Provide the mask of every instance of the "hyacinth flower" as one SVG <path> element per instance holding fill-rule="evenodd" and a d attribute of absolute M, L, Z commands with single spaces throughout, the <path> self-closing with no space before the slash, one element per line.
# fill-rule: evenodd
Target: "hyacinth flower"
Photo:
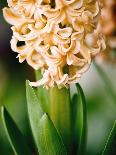
<path fill-rule="evenodd" d="M 100 53 L 99 57 L 98 58 L 103 61 L 111 64 L 115 64 L 116 62 L 116 16 L 115 18 L 116 10 L 116 1 L 114 0 L 100 0 L 101 3 L 103 7 L 101 14 L 100 21 L 100 31 L 106 36 L 107 40 L 107 47 L 105 51 Z"/>
<path fill-rule="evenodd" d="M 94 56 L 104 49 L 104 40 L 102 35 L 97 29 L 97 22 L 99 18 L 100 10 L 99 5 L 97 1 L 90 1 L 78 0 L 80 1 L 73 0 L 69 1 L 65 0 L 58 1 L 58 0 L 54 2 L 54 6 L 52 6 L 51 1 L 46 1 L 8 1 L 9 7 L 3 9 L 5 19 L 12 25 L 13 36 L 11 42 L 11 46 L 12 50 L 18 53 L 19 61 L 22 62 L 26 60 L 28 64 L 36 70 L 41 70 L 42 74 L 42 79 L 34 83 L 30 83 L 30 85 L 35 86 L 54 87 L 55 83 L 59 87 L 66 87 L 73 83 L 77 83 L 81 77 L 81 76 L 89 67 Z M 65 74 L 65 68 L 67 71 Z M 22 44 L 19 46 L 20 42 Z"/>
<path fill-rule="evenodd" d="M 20 63 L 26 61 L 35 70 L 37 82 L 26 82 L 26 86 L 27 106 L 30 125 L 36 147 L 34 151 L 30 150 L 27 143 L 18 127 L 14 122 L 6 109 L 2 106 L 2 116 L 6 132 L 13 150 L 16 155 L 30 155 L 34 154 L 47 155 L 56 155 L 75 154 L 82 155 L 86 154 L 87 130 L 87 108 L 84 94 L 82 89 L 78 83 L 81 77 L 89 68 L 95 56 L 105 49 L 105 41 L 103 36 L 98 27 L 98 23 L 101 10 L 100 5 L 98 0 L 8 0 L 8 7 L 3 9 L 3 14 L 6 21 L 13 27 L 11 27 L 13 34 L 11 41 L 11 49 L 18 54 L 17 57 Z M 71 97 L 70 93 L 70 88 L 71 84 L 76 84 L 77 89 L 77 93 Z M 106 146 L 103 154 L 105 154 Z M 113 131 L 115 128 L 114 124 Z"/>

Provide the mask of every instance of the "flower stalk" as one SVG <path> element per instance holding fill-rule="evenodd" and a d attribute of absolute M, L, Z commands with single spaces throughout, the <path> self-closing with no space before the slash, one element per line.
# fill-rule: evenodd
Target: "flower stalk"
<path fill-rule="evenodd" d="M 70 150 L 71 148 L 71 115 L 70 94 L 70 89 L 65 87 L 60 89 L 59 89 L 56 84 L 53 88 L 49 88 L 49 90 L 46 90 L 46 88 L 38 87 L 37 90 L 37 95 L 41 102 L 41 105 L 44 111 L 48 113 L 55 126 L 60 133 L 65 144 L 66 145 L 69 152 L 72 150 Z M 38 81 L 41 77 L 41 73 L 40 71 L 36 71 L 35 74 L 36 74 L 36 78 Z"/>
<path fill-rule="evenodd" d="M 58 89 L 58 88 L 56 85 L 54 88 L 50 88 L 50 116 L 56 128 L 57 128 L 61 135 L 65 144 L 66 145 L 69 152 L 72 150 L 70 150 L 71 148 L 71 116 L 70 112 L 71 107 L 70 102 L 70 90 L 66 88 Z"/>

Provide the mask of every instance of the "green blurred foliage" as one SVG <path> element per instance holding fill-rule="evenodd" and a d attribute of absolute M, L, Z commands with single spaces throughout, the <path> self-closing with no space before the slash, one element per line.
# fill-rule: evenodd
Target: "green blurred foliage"
<path fill-rule="evenodd" d="M 10 44 L 11 32 L 10 27 L 5 21 L 3 18 L 2 13 L 2 9 L 5 5 L 6 7 L 6 1 L 1 0 L 0 5 L 0 52 L 0 108 L 3 104 L 6 107 L 13 117 L 19 126 L 19 127 L 24 134 L 28 141 L 31 143 L 30 133 L 28 120 L 27 117 L 26 101 L 25 88 L 25 79 L 33 79 L 33 73 L 32 71 L 27 65 L 23 64 L 19 64 L 18 59 L 16 59 L 16 54 L 13 54 L 12 50 L 11 52 Z M 0 155 L 8 155 L 13 154 L 12 150 L 10 146 L 5 133 L 4 130 L 1 118 L 1 111 L 0 113 Z"/>

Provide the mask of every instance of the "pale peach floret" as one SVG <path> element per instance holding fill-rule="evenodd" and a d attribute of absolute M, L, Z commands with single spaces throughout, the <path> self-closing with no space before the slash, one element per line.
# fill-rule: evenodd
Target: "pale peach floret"
<path fill-rule="evenodd" d="M 7 0 L 8 4 L 8 6 L 9 6 L 12 11 L 13 9 L 13 12 L 18 14 L 18 15 L 30 18 L 33 16 L 34 12 L 36 7 L 35 8 L 36 0 Z"/>

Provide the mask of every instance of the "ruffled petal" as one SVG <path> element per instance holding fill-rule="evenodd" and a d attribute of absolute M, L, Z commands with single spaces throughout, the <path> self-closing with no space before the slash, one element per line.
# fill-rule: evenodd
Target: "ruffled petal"
<path fill-rule="evenodd" d="M 98 0 L 55 0 L 53 5 L 50 0 L 8 0 L 9 8 L 4 8 L 3 12 L 5 19 L 12 25 L 13 36 L 11 42 L 11 46 L 12 50 L 18 53 L 19 62 L 27 61 L 28 64 L 36 70 L 41 70 L 42 75 L 42 79 L 36 82 L 30 82 L 30 85 L 35 87 L 42 86 L 47 88 L 52 87 L 56 85 L 60 88 L 64 87 L 68 87 L 68 85 L 78 82 L 83 74 L 85 72 L 89 69 L 92 59 L 101 51 L 105 49 L 105 43 L 103 35 L 99 32 L 98 23 L 100 12 L 100 8 Z"/>

